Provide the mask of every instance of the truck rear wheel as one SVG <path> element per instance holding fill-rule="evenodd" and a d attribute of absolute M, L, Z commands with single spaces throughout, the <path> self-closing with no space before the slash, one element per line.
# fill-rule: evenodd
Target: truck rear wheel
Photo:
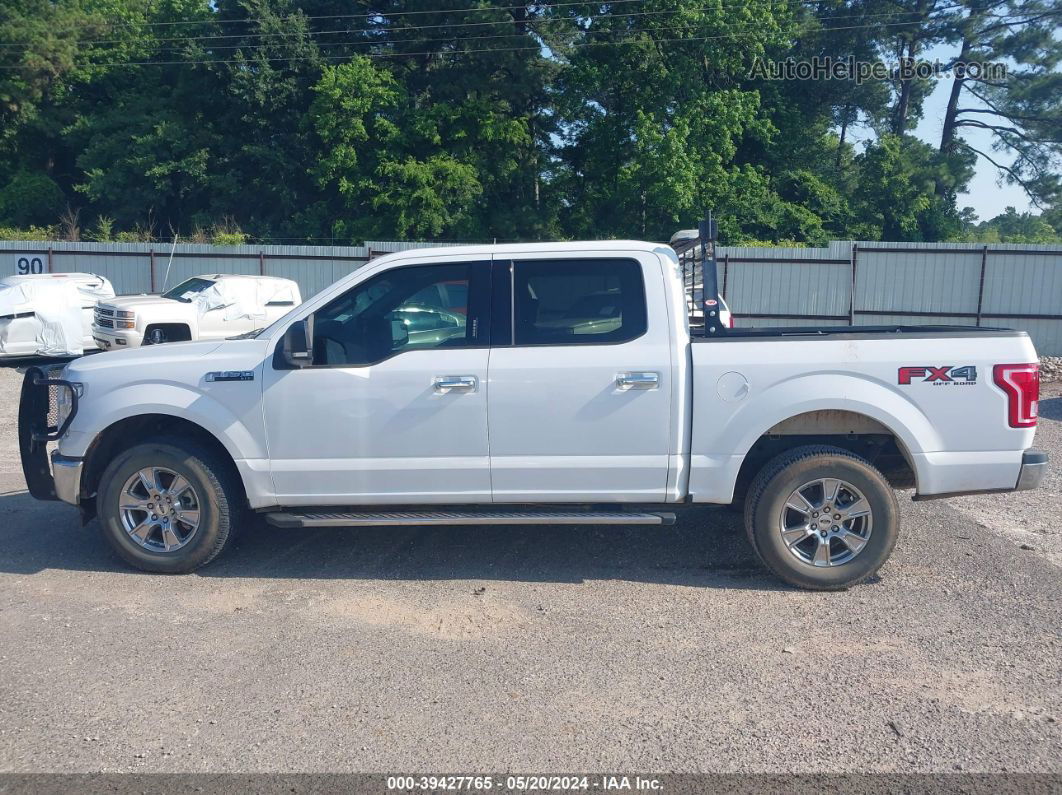
<path fill-rule="evenodd" d="M 752 481 L 745 504 L 745 524 L 750 542 L 764 564 L 789 584 L 812 590 L 840 590 L 851 586 L 876 573 L 892 553 L 898 533 L 899 511 L 895 493 L 881 473 L 866 460 L 844 449 L 826 446 L 808 446 L 792 449 L 771 460 Z"/>
<path fill-rule="evenodd" d="M 103 473 L 97 501 L 97 511 L 104 537 L 121 558 L 136 568 L 158 573 L 188 573 L 208 563 L 221 553 L 246 512 L 242 489 L 234 472 L 214 451 L 186 441 L 166 438 L 137 445 L 117 455 Z"/>

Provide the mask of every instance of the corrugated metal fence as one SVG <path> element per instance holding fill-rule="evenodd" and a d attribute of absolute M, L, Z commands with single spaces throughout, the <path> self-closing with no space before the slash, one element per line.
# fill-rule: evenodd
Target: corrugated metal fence
<path fill-rule="evenodd" d="M 888 243 L 836 241 L 821 249 L 719 247 L 719 285 L 740 326 L 846 324 L 854 325 L 909 324 L 961 324 L 1015 328 L 1029 331 L 1042 355 L 1062 355 L 1062 246 L 1011 244 L 988 245 Z"/>
<path fill-rule="evenodd" d="M 1011 327 L 1029 331 L 1041 354 L 1062 355 L 1062 246 L 1011 244 L 926 244 L 835 241 L 823 248 L 719 247 L 719 285 L 740 326 L 793 325 L 962 324 Z M 293 246 L 245 246 L 227 247 L 178 243 L 170 263 L 170 245 L 156 244 L 0 242 L 0 273 L 91 271 L 109 278 L 119 294 L 162 291 L 193 275 L 218 272 L 275 275 L 296 280 L 305 299 L 382 253 L 431 244 L 375 241 L 359 247 Z"/>

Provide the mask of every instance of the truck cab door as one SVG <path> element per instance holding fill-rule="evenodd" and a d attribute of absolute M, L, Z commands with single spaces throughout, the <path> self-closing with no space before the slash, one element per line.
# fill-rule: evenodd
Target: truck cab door
<path fill-rule="evenodd" d="M 618 257 L 615 252 L 589 252 L 560 259 L 546 259 L 539 255 L 523 255 L 495 263 L 494 294 L 495 324 L 490 355 L 488 407 L 494 502 L 582 502 L 665 501 L 670 454 L 676 435 L 672 396 L 672 348 L 663 278 L 656 256 Z"/>
<path fill-rule="evenodd" d="M 251 330 L 253 326 L 247 318 L 242 318 L 236 322 L 226 320 L 226 313 L 230 307 L 226 306 L 212 308 L 198 316 L 198 333 L 195 339 L 203 340 L 222 339 Z"/>
<path fill-rule="evenodd" d="M 487 435 L 487 365 L 489 350 L 490 262 L 472 262 L 442 257 L 429 264 L 402 264 L 367 278 L 309 314 L 313 342 L 312 365 L 286 370 L 278 356 L 266 367 L 264 401 L 267 441 L 273 483 L 281 505 L 321 505 L 462 503 L 491 501 Z M 307 315 L 295 312 L 293 321 Z"/>

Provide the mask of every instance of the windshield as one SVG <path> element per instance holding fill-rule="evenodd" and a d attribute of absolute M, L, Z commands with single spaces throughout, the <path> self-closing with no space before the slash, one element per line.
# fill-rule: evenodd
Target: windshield
<path fill-rule="evenodd" d="M 162 294 L 162 297 L 186 303 L 190 303 L 194 295 L 202 292 L 214 285 L 215 281 L 199 278 L 191 278 Z"/>

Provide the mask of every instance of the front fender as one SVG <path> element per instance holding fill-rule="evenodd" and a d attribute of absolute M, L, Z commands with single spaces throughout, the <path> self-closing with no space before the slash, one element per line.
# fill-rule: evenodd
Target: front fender
<path fill-rule="evenodd" d="M 145 310 L 142 315 L 140 332 L 144 334 L 149 327 L 160 325 L 180 325 L 188 327 L 191 341 L 199 339 L 199 317 L 195 311 L 186 311 L 183 304 L 178 304 L 183 310 L 176 312 L 169 311 L 162 313 Z"/>
<path fill-rule="evenodd" d="M 263 445 L 247 425 L 254 406 L 248 405 L 243 411 L 243 416 L 233 407 L 204 389 L 196 389 L 182 384 L 154 382 L 121 386 L 102 395 L 89 395 L 89 400 L 84 401 L 67 434 L 60 442 L 61 455 L 83 457 L 94 439 L 107 428 L 124 419 L 151 414 L 156 414 L 181 418 L 204 428 L 219 440 L 234 460 L 266 457 Z"/>

